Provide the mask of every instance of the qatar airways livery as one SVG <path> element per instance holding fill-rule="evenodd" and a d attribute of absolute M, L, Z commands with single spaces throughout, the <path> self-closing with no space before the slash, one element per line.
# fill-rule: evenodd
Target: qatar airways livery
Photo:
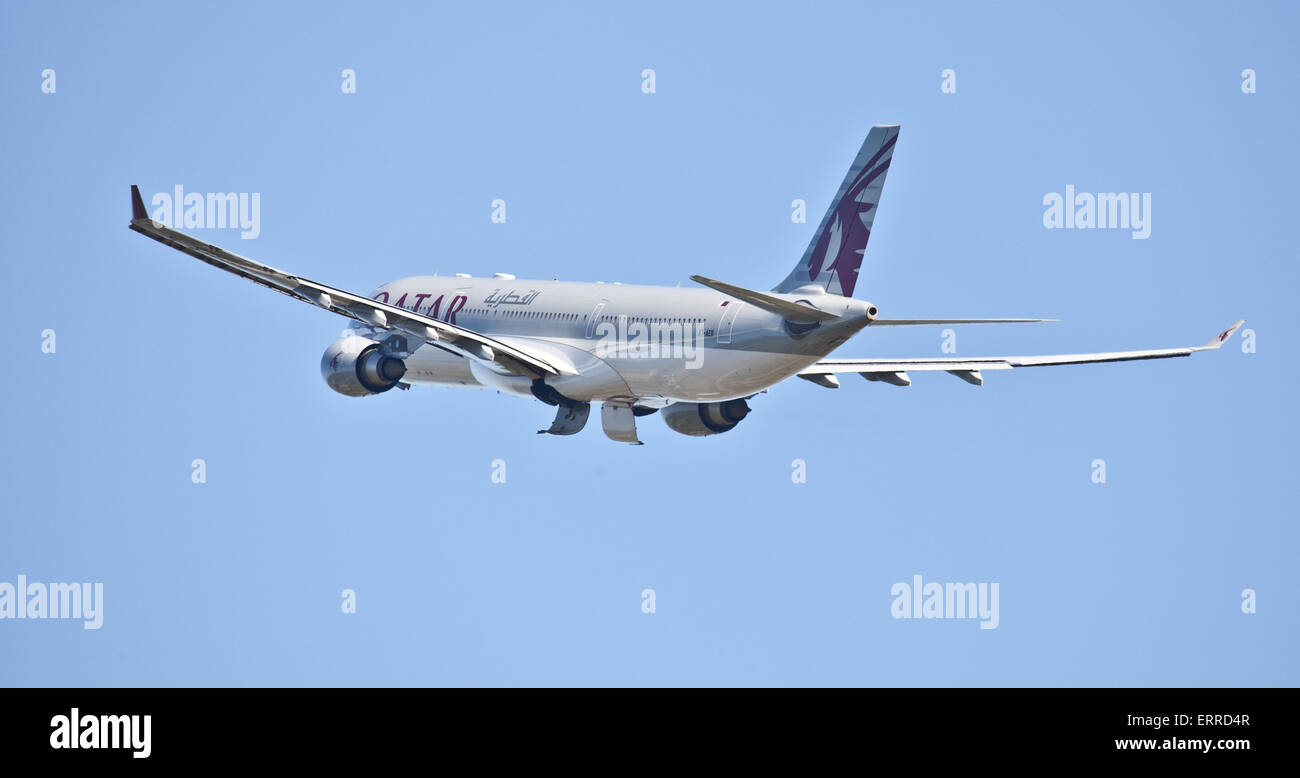
<path fill-rule="evenodd" d="M 942 371 L 979 386 L 985 370 L 1180 357 L 1219 347 L 1242 324 L 1241 320 L 1202 346 L 1151 350 L 1020 357 L 877 359 L 826 358 L 860 330 L 886 326 L 1032 322 L 1044 319 L 884 319 L 873 304 L 852 298 L 899 132 L 897 124 L 872 128 L 805 252 L 790 273 L 770 291 L 757 291 L 701 276 L 690 277 L 701 286 L 686 288 L 517 279 L 501 272 L 489 278 L 421 276 L 392 281 L 365 297 L 252 261 L 151 220 L 134 185 L 131 229 L 216 267 L 296 299 L 353 319 L 352 334 L 327 347 L 320 366 L 327 385 L 339 393 L 359 397 L 417 385 L 487 388 L 540 401 L 557 408 L 546 434 L 571 435 L 585 427 L 592 403 L 600 403 L 602 430 L 613 440 L 636 444 L 636 418 L 660 411 L 670 429 L 697 437 L 731 430 L 751 411 L 746 401 L 774 384 L 795 376 L 828 388 L 837 388 L 839 373 L 857 373 L 869 381 L 908 387 L 909 373 Z"/>

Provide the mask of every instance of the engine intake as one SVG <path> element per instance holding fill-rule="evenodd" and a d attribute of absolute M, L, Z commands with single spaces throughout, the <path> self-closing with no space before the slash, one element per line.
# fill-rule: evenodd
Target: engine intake
<path fill-rule="evenodd" d="M 341 394 L 358 397 L 385 392 L 393 388 L 405 374 L 406 366 L 401 359 L 383 353 L 378 342 L 358 336 L 352 336 L 337 341 L 327 348 L 322 357 L 321 364 L 322 376 L 331 389 Z"/>
<path fill-rule="evenodd" d="M 731 430 L 751 411 L 744 399 L 736 399 L 723 402 L 705 403 L 673 403 L 662 409 L 662 415 L 667 425 L 673 430 L 682 434 L 694 436 L 704 436 L 716 434 Z"/>

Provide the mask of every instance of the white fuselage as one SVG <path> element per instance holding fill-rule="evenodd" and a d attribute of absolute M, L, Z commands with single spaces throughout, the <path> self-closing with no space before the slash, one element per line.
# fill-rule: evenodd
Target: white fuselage
<path fill-rule="evenodd" d="M 789 377 L 819 360 L 868 323 L 867 303 L 812 289 L 779 297 L 805 303 L 842 317 L 805 332 L 793 330 L 781 316 L 708 289 L 491 278 L 419 276 L 384 284 L 371 295 L 374 299 L 465 327 L 510 344 L 518 344 L 574 368 L 574 375 L 549 376 L 545 382 L 568 399 L 579 401 L 632 400 L 654 408 L 674 401 L 709 402 L 749 396 Z M 533 395 L 530 379 L 501 373 L 433 346 L 423 345 L 406 358 L 405 382 L 415 385 L 449 385 L 492 388 L 523 396 Z M 367 325 L 355 324 L 361 335 L 378 334 Z"/>

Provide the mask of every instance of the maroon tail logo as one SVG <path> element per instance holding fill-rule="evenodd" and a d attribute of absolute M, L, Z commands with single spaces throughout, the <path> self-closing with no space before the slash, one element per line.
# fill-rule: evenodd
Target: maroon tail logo
<path fill-rule="evenodd" d="M 859 198 L 868 187 L 888 170 L 892 158 L 881 160 L 893 147 L 897 139 L 897 134 L 881 147 L 863 167 L 859 175 L 849 186 L 835 208 L 832 219 L 828 220 L 825 229 L 819 237 L 809 261 L 809 280 L 815 282 L 825 267 L 838 276 L 843 295 L 852 296 L 871 232 L 862 217 L 876 207 L 874 202 L 859 202 Z"/>

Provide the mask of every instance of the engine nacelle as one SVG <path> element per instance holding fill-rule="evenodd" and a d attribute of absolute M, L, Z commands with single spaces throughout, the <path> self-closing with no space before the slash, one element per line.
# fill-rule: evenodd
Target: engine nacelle
<path fill-rule="evenodd" d="M 340 394 L 357 397 L 385 392 L 396 386 L 407 370 L 405 364 L 401 359 L 384 354 L 378 342 L 358 336 L 352 336 L 337 341 L 327 348 L 322 357 L 321 364 L 322 375 L 329 387 Z"/>
<path fill-rule="evenodd" d="M 750 412 L 750 408 L 743 398 L 723 402 L 703 403 L 673 403 L 662 409 L 662 415 L 667 425 L 673 430 L 682 434 L 694 436 L 704 436 L 716 434 L 731 430 Z"/>

